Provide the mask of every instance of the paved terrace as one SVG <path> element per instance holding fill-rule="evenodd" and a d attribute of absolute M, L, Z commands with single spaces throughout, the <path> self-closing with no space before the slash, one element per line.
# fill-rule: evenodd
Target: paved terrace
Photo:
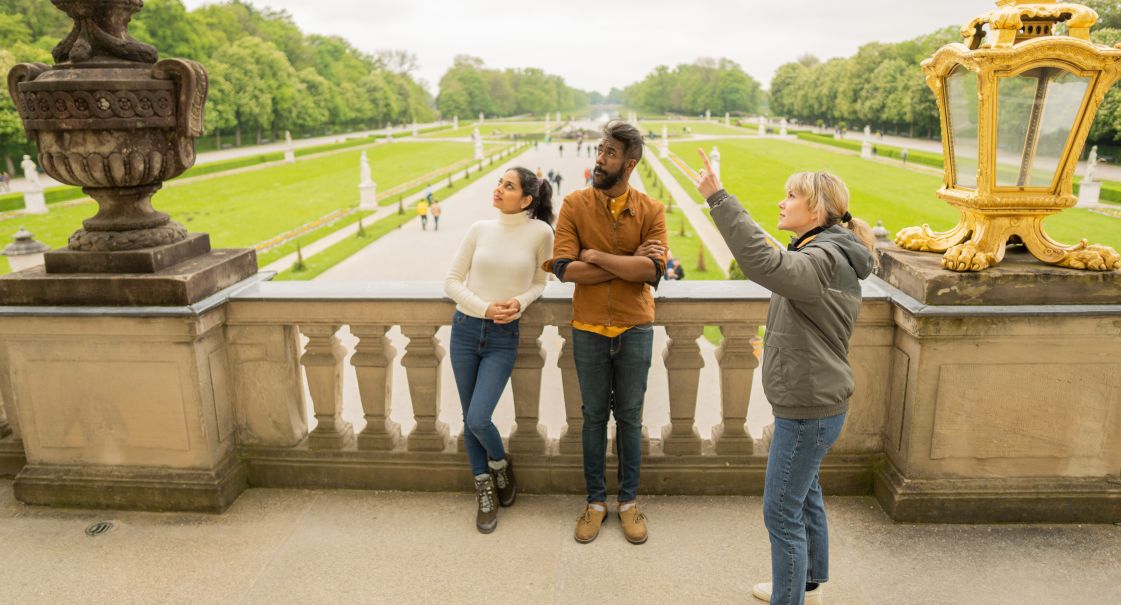
<path fill-rule="evenodd" d="M 395 603 L 576 603 L 752 603 L 750 585 L 769 576 L 769 550 L 759 497 L 652 497 L 643 499 L 652 535 L 645 546 L 628 545 L 612 517 L 596 543 L 579 545 L 570 536 L 583 501 L 578 496 L 521 496 L 513 508 L 501 510 L 498 529 L 488 537 L 475 532 L 472 495 L 264 489 L 250 489 L 223 515 L 64 510 L 29 507 L 14 501 L 10 480 L 0 482 L 0 580 L 6 603 Z M 831 520 L 832 581 L 826 585 L 826 603 L 839 605 L 1052 604 L 1104 604 L 1121 602 L 1121 526 L 943 526 L 892 524 L 871 497 L 827 497 Z M 85 527 L 101 520 L 113 520 L 115 529 L 97 537 L 87 537 Z"/>

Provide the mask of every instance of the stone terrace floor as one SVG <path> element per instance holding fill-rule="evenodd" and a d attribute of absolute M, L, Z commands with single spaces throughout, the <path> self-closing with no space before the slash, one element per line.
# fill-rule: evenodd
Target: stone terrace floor
<path fill-rule="evenodd" d="M 489 536 L 478 535 L 473 526 L 474 502 L 470 494 L 396 493 L 251 489 L 223 515 L 61 510 L 23 506 L 13 498 L 11 481 L 0 481 L 0 598 L 6 603 L 446 603 L 531 604 L 560 603 L 760 603 L 750 597 L 750 585 L 769 576 L 769 549 L 758 497 L 649 497 L 642 500 L 652 528 L 649 543 L 639 547 L 626 543 L 613 516 L 596 543 L 577 545 L 570 536 L 582 503 L 580 497 L 522 495 L 514 507 L 502 510 L 497 531 Z M 1006 604 L 1121 604 L 1121 525 L 1034 525 L 952 526 L 892 524 L 871 498 L 828 498 L 831 519 L 832 581 L 826 585 L 826 603 L 839 605 Z M 86 537 L 84 528 L 100 520 L 113 520 L 116 529 L 97 537 Z"/>

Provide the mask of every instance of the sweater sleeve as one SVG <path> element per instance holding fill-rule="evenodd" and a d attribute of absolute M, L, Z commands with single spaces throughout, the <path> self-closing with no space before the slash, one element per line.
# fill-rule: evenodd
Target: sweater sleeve
<path fill-rule="evenodd" d="M 745 276 L 771 291 L 790 300 L 806 302 L 818 299 L 823 295 L 829 281 L 831 259 L 828 254 L 816 249 L 807 250 L 803 252 L 792 252 L 776 249 L 768 240 L 762 229 L 751 217 L 736 198 L 722 191 L 714 195 L 711 200 L 725 194 L 723 201 L 712 202 L 711 214 L 717 227 Z"/>
<path fill-rule="evenodd" d="M 479 229 L 477 224 L 470 228 L 452 262 L 445 279 L 444 286 L 444 292 L 469 314 L 480 318 L 484 317 L 489 304 L 468 288 L 466 282 L 474 254 Z"/>
<path fill-rule="evenodd" d="M 552 230 L 548 229 L 543 233 L 536 251 L 536 261 L 533 279 L 530 288 L 514 298 L 520 303 L 522 313 L 536 300 L 541 296 L 546 286 L 547 274 L 542 268 L 551 257 L 553 252 L 554 238 Z"/>

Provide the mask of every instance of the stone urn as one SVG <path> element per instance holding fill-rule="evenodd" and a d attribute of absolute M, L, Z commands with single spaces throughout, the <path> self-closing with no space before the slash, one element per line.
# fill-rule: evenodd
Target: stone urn
<path fill-rule="evenodd" d="M 191 233 L 152 206 L 152 197 L 165 181 L 183 173 L 195 163 L 195 139 L 204 133 L 203 117 L 208 87 L 207 71 L 198 63 L 183 59 L 158 60 L 157 50 L 132 38 L 127 30 L 131 17 L 144 7 L 142 0 L 51 0 L 74 21 L 73 31 L 52 50 L 56 65 L 19 64 L 8 73 L 8 88 L 29 139 L 37 145 L 39 165 L 54 179 L 80 188 L 98 203 L 99 211 L 70 236 L 67 247 L 45 253 L 43 266 L 0 276 L 0 305 L 119 305 L 130 306 L 191 305 L 252 276 L 258 270 L 254 249 L 211 249 L 207 233 Z"/>
<path fill-rule="evenodd" d="M 75 20 L 72 32 L 52 51 L 57 65 L 19 64 L 8 75 L 8 88 L 29 138 L 39 146 L 39 164 L 47 174 L 61 182 L 80 187 L 100 205 L 97 215 L 83 222 L 84 228 L 71 235 L 68 248 L 75 251 L 118 251 L 142 249 L 173 244 L 187 239 L 187 229 L 152 207 L 151 197 L 165 181 L 181 174 L 195 162 L 194 139 L 203 134 L 203 112 L 208 86 L 206 70 L 198 63 L 182 59 L 158 60 L 157 50 L 132 38 L 126 29 L 131 17 L 144 6 L 142 0 L 51 0 L 54 5 Z"/>

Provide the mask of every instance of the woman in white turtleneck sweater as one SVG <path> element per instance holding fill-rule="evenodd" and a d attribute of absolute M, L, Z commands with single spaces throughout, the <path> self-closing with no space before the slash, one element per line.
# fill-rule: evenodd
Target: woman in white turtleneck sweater
<path fill-rule="evenodd" d="M 492 421 L 493 412 L 513 370 L 519 342 L 519 319 L 526 308 L 543 293 L 548 275 L 539 268 L 552 256 L 553 242 L 552 188 L 547 180 L 519 166 L 504 173 L 493 193 L 493 204 L 500 212 L 498 219 L 480 221 L 472 225 L 450 267 L 445 282 L 445 292 L 458 304 L 453 318 L 450 357 L 464 415 L 464 438 L 474 477 L 478 506 L 476 525 L 481 533 L 491 533 L 497 525 L 497 506 L 512 506 L 517 492 L 511 461 L 504 450 L 500 434 Z"/>

